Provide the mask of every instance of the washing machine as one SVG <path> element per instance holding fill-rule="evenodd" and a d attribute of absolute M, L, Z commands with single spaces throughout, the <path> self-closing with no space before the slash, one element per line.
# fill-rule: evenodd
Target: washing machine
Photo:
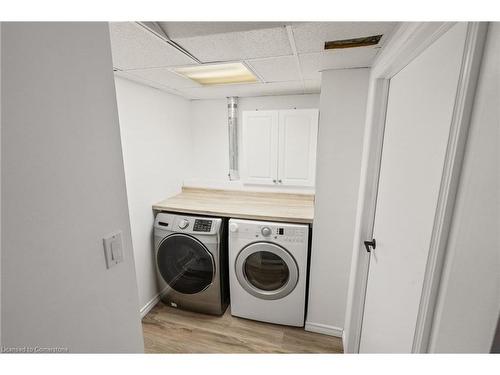
<path fill-rule="evenodd" d="M 309 229 L 308 225 L 232 219 L 229 222 L 229 267 L 231 314 L 235 316 L 272 323 L 294 326 L 304 326 L 305 311 Z"/>
<path fill-rule="evenodd" d="M 162 301 L 173 307 L 216 315 L 222 315 L 227 307 L 229 301 L 227 241 L 224 221 L 220 218 L 202 217 L 178 214 L 158 213 L 154 223 L 154 235 L 157 275 L 160 286 Z"/>

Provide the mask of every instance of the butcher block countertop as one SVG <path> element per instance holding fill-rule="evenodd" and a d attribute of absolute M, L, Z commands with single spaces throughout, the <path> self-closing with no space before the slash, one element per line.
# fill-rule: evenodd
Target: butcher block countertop
<path fill-rule="evenodd" d="M 154 210 L 226 217 L 284 222 L 303 223 L 312 223 L 314 214 L 314 194 L 300 194 L 257 192 L 212 189 L 204 188 L 183 187 L 181 193 L 153 205 Z"/>

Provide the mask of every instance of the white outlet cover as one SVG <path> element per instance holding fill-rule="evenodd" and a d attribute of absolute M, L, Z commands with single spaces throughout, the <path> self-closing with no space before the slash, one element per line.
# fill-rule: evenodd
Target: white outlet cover
<path fill-rule="evenodd" d="M 123 261 L 123 249 L 122 234 L 121 230 L 116 232 L 112 233 L 103 238 L 104 249 L 106 262 L 106 265 L 108 269 L 114 266 Z"/>

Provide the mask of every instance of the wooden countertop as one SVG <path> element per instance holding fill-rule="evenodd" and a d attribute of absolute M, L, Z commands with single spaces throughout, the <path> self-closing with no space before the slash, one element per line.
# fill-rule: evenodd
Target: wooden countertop
<path fill-rule="evenodd" d="M 301 223 L 312 223 L 314 214 L 314 194 L 301 194 L 254 192 L 184 187 L 181 193 L 153 205 L 153 210 L 197 214 L 248 219 Z"/>

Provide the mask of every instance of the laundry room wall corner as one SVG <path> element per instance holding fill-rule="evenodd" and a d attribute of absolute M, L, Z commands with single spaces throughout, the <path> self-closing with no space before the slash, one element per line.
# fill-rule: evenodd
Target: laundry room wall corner
<path fill-rule="evenodd" d="M 311 256 L 308 310 L 305 329 L 341 337 L 343 331 L 355 221 L 361 165 L 361 159 L 368 89 L 369 68 L 330 70 L 322 73 L 322 87 L 320 99 L 320 114 L 317 159 L 317 166 L 315 212 Z"/>
<path fill-rule="evenodd" d="M 139 308 L 142 314 L 146 314 L 159 299 L 160 292 L 156 277 L 153 243 L 153 216 L 152 205 L 168 197 L 180 192 L 187 172 L 190 168 L 191 156 L 190 101 L 181 97 L 116 76 L 115 80 L 125 173 L 129 211 L 139 293 Z"/>

